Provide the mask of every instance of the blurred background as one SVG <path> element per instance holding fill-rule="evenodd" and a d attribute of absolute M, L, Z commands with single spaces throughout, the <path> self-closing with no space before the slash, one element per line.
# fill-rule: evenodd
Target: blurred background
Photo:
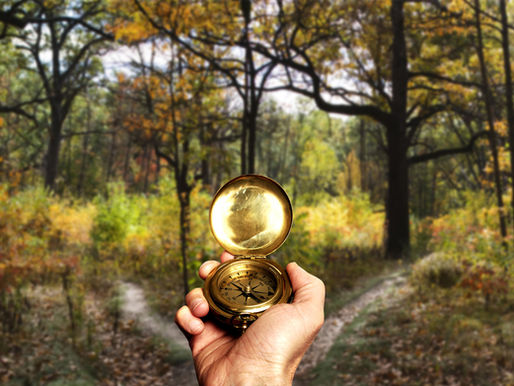
<path fill-rule="evenodd" d="M 261 173 L 278 181 L 287 191 L 294 207 L 294 224 L 288 240 L 273 256 L 282 264 L 295 261 L 324 280 L 327 288 L 326 323 L 340 326 L 329 334 L 329 346 L 313 348 L 315 360 L 300 368 L 295 383 L 306 384 L 514 384 L 514 305 L 512 263 L 514 259 L 514 113 L 510 51 L 514 22 L 514 10 L 507 0 L 261 0 L 165 0 L 2 0 L 0 12 L 0 382 L 11 385 L 195 384 L 189 351 L 173 325 L 173 315 L 190 289 L 202 285 L 196 270 L 205 260 L 218 258 L 222 250 L 210 234 L 208 218 L 211 197 L 223 183 L 240 174 Z"/>

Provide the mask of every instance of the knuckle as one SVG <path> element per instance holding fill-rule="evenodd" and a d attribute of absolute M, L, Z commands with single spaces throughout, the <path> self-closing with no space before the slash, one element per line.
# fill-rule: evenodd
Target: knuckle
<path fill-rule="evenodd" d="M 189 303 L 198 297 L 201 296 L 202 292 L 201 288 L 196 288 L 192 290 L 186 295 L 186 303 L 190 304 Z"/>

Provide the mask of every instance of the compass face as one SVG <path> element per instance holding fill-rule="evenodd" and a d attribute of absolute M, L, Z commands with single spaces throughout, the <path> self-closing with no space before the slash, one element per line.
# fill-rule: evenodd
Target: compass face
<path fill-rule="evenodd" d="M 222 264 L 206 278 L 204 286 L 204 294 L 214 315 L 222 322 L 228 324 L 237 329 L 243 329 L 258 318 L 262 313 L 275 304 L 288 302 L 292 295 L 292 288 L 286 272 L 276 263 L 265 258 L 237 258 Z"/>
<path fill-rule="evenodd" d="M 240 271 L 229 274 L 219 282 L 219 292 L 224 299 L 228 302 L 243 306 L 250 305 L 256 305 L 270 300 L 276 292 L 277 288 L 277 283 L 275 278 L 267 272 L 260 270 L 250 270 L 248 271 Z"/>

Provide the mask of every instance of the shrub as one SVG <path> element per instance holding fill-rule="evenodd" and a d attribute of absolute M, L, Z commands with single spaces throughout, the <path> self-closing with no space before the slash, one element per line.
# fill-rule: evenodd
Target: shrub
<path fill-rule="evenodd" d="M 434 253 L 419 261 L 413 266 L 413 270 L 410 278 L 412 283 L 420 288 L 424 286 L 428 287 L 435 286 L 443 288 L 450 288 L 456 285 L 461 279 L 464 269 L 463 264 L 445 254 L 439 253 Z"/>
<path fill-rule="evenodd" d="M 472 291 L 481 293 L 484 297 L 487 304 L 491 299 L 491 297 L 508 294 L 509 288 L 509 281 L 506 273 L 497 266 L 491 263 L 481 263 L 477 264 L 466 263 L 466 270 L 460 283 L 461 287 Z"/>
<path fill-rule="evenodd" d="M 137 222 L 137 217 L 141 210 L 125 193 L 124 188 L 121 184 L 109 184 L 107 198 L 104 198 L 100 196 L 95 199 L 95 203 L 97 207 L 97 213 L 94 219 L 93 226 L 91 230 L 91 236 L 96 246 L 102 248 L 114 244 L 122 243 L 131 225 Z"/>
<path fill-rule="evenodd" d="M 453 209 L 446 214 L 434 220 L 431 225 L 431 239 L 427 247 L 432 251 L 465 255 L 467 259 L 475 262 L 482 261 L 488 261 L 499 265 L 507 269 L 512 263 L 514 254 L 507 253 L 503 245 L 498 224 L 498 207 L 493 204 L 493 197 L 483 192 L 464 192 L 465 202 L 463 207 Z M 503 242 L 512 243 L 512 236 Z"/>

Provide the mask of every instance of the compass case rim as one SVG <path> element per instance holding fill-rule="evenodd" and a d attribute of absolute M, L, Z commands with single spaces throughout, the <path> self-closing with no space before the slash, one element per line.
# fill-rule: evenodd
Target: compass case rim
<path fill-rule="evenodd" d="M 203 293 L 209 305 L 211 314 L 219 321 L 236 329 L 245 329 L 262 315 L 267 310 L 274 305 L 282 303 L 287 303 L 291 301 L 293 294 L 291 283 L 286 271 L 277 263 L 269 259 L 247 260 L 251 264 L 268 265 L 277 271 L 277 295 L 258 305 L 254 306 L 247 306 L 230 309 L 223 306 L 218 300 L 221 296 L 216 288 L 216 277 L 223 273 L 225 267 L 235 264 L 243 263 L 243 259 L 233 259 L 223 263 L 217 268 L 211 271 L 205 280 L 203 288 Z M 240 321 L 246 317 L 247 321 Z"/>
<path fill-rule="evenodd" d="M 293 220 L 293 213 L 291 203 L 284 189 L 274 180 L 268 177 L 256 174 L 248 174 L 231 179 L 218 190 L 214 197 L 209 210 L 209 221 L 212 234 L 218 243 L 227 251 L 237 257 L 260 257 L 265 258 L 279 248 L 285 241 L 291 229 Z"/>

